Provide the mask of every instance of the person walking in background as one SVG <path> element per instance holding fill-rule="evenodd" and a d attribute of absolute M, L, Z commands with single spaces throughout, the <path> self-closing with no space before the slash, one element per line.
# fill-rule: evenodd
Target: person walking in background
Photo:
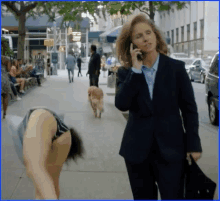
<path fill-rule="evenodd" d="M 59 181 L 60 174 L 64 163 L 73 160 L 75 161 L 79 158 L 83 158 L 84 152 L 83 142 L 80 136 L 75 129 L 67 126 L 63 121 L 64 115 L 57 114 L 53 111 L 43 107 L 36 107 L 28 110 L 24 118 L 10 115 L 7 116 L 8 124 L 8 130 L 14 141 L 16 152 L 20 160 L 25 166 L 27 176 L 32 179 L 35 189 L 35 199 L 59 199 L 60 192 Z"/>
<path fill-rule="evenodd" d="M 103 78 L 107 77 L 105 75 L 106 70 L 107 72 L 106 65 L 106 59 L 104 55 L 103 55 L 101 59 L 101 68 L 103 72 Z"/>
<path fill-rule="evenodd" d="M 79 70 L 78 74 L 78 78 L 80 73 L 82 77 L 81 68 L 81 66 L 82 60 L 79 54 L 79 57 L 77 59 L 77 65 Z"/>
<path fill-rule="evenodd" d="M 129 111 L 129 118 L 124 133 L 119 154 L 124 157 L 134 200 L 147 200 L 158 199 L 157 188 L 159 188 L 161 199 L 174 200 L 179 199 L 183 199 L 185 170 L 186 159 L 191 155 L 196 162 L 199 159 L 202 151 L 201 142 L 198 132 L 199 121 L 198 118 L 198 111 L 191 82 L 185 68 L 185 63 L 181 61 L 173 59 L 167 56 L 167 46 L 159 30 L 151 20 L 147 19 L 147 15 L 139 14 L 124 25 L 116 43 L 117 55 L 123 66 L 118 69 L 118 74 L 116 84 L 115 106 L 121 111 Z"/>
<path fill-rule="evenodd" d="M 86 75 L 89 74 L 90 84 L 90 86 L 97 86 L 98 88 L 99 77 L 100 73 L 101 61 L 100 56 L 97 52 L 96 54 L 96 47 L 95 45 L 91 45 L 91 50 L 90 48 L 91 53 L 91 57 L 89 62 L 88 71 Z"/>
<path fill-rule="evenodd" d="M 50 67 L 51 69 L 50 65 L 51 61 L 50 63 L 50 54 L 47 54 L 47 75 L 52 75 L 51 71 Z"/>
<path fill-rule="evenodd" d="M 68 56 L 67 56 L 65 64 L 67 65 L 68 74 L 69 78 L 69 83 L 71 83 L 71 81 L 74 82 L 74 72 L 76 61 L 75 57 L 73 55 L 72 51 L 69 51 Z M 70 73 L 72 73 L 72 77 L 71 79 Z"/>

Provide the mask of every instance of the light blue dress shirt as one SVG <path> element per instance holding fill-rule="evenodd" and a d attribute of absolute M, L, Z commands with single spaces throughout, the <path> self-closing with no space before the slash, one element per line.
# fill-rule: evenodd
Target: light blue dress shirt
<path fill-rule="evenodd" d="M 140 73 L 141 74 L 143 72 L 145 76 L 146 81 L 148 85 L 151 99 L 153 98 L 153 90 L 156 74 L 156 73 L 158 69 L 159 59 L 160 55 L 159 53 L 155 62 L 151 68 L 150 68 L 147 66 L 143 65 L 141 70 L 135 69 L 137 68 L 132 67 L 132 71 L 136 73 Z"/>

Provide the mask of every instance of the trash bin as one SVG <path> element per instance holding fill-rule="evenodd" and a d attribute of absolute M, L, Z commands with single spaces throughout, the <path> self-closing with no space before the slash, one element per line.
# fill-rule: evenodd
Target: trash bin
<path fill-rule="evenodd" d="M 111 73 L 108 77 L 107 82 L 107 87 L 112 88 L 114 88 L 116 83 L 116 74 L 115 73 Z"/>

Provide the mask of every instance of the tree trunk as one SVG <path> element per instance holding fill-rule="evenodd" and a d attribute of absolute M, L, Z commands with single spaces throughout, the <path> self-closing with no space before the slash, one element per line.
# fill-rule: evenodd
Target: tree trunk
<path fill-rule="evenodd" d="M 24 62 L 24 56 L 25 42 L 25 38 L 26 32 L 25 28 L 26 18 L 26 13 L 21 13 L 21 15 L 19 17 L 18 33 L 18 42 L 17 53 L 18 51 L 17 55 L 17 59 L 22 59 Z"/>
<path fill-rule="evenodd" d="M 150 18 L 154 23 L 154 17 L 155 15 L 153 6 L 153 2 L 151 1 L 149 1 L 150 14 Z"/>

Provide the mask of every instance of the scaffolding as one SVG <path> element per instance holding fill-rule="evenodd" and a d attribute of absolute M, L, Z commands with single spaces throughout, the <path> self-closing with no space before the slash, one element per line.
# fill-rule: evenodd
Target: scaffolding
<path fill-rule="evenodd" d="M 30 58 L 28 58 L 29 46 L 29 40 L 39 40 L 54 39 L 54 46 L 52 47 L 46 47 L 47 54 L 49 53 L 51 59 L 51 53 L 54 52 L 58 53 L 58 64 L 56 64 L 56 68 L 59 69 L 66 69 L 65 64 L 65 60 L 68 54 L 69 48 L 70 46 L 74 47 L 75 46 L 76 48 L 76 42 L 69 42 L 69 36 L 67 31 L 67 27 L 65 28 L 56 27 L 56 23 L 55 22 L 53 27 L 48 27 L 46 28 L 46 32 L 26 32 L 25 41 L 24 59 L 26 60 Z M 88 49 L 89 51 L 88 42 L 88 28 L 86 28 L 86 33 L 81 33 L 81 35 L 86 34 L 86 62 L 88 59 Z M 12 34 L 6 33 L 8 34 L 3 33 L 2 36 L 18 36 L 18 34 Z M 36 35 L 44 36 L 45 34 L 45 38 L 32 38 L 29 36 L 38 36 Z M 63 52 L 58 51 L 60 46 L 64 46 L 65 48 L 65 52 L 61 51 Z"/>

